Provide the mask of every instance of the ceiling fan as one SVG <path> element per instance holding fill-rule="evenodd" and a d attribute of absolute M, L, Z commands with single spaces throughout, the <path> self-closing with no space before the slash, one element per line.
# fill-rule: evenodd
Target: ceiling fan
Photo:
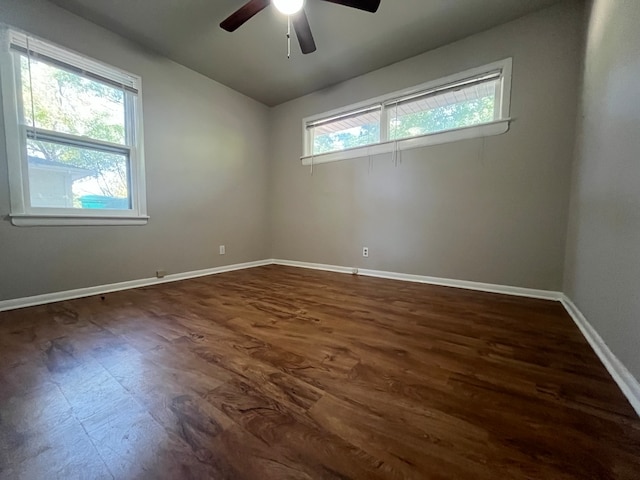
<path fill-rule="evenodd" d="M 290 16 L 303 54 L 308 54 L 316 51 L 316 46 L 304 8 L 304 4 L 305 0 L 251 0 L 226 19 L 220 24 L 221 28 L 229 32 L 233 32 L 254 16 L 272 3 L 281 12 L 286 15 Z M 321 0 L 373 13 L 378 10 L 381 0 Z"/>

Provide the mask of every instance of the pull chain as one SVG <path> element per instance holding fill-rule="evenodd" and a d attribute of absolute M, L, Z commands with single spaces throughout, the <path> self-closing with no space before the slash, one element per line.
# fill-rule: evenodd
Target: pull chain
<path fill-rule="evenodd" d="M 396 100 L 395 107 L 393 133 L 394 141 L 393 145 L 393 149 L 392 160 L 396 168 L 398 165 L 398 128 L 399 124 L 398 115 L 398 103 Z"/>
<path fill-rule="evenodd" d="M 31 108 L 31 116 L 34 140 L 37 140 L 36 124 L 35 107 L 33 87 L 32 73 L 31 60 L 31 52 L 30 45 L 29 36 L 26 37 L 27 55 L 28 67 L 29 85 L 29 89 Z"/>
<path fill-rule="evenodd" d="M 287 24 L 287 35 L 286 33 L 287 41 L 287 58 L 290 59 L 291 55 L 291 17 L 290 15 L 286 17 L 288 21 Z"/>
<path fill-rule="evenodd" d="M 398 116 L 398 103 L 396 100 L 395 109 L 396 127 L 396 131 L 394 136 L 395 140 L 394 148 L 395 154 L 395 166 L 398 167 L 399 158 L 398 145 L 398 140 L 399 134 L 398 130 L 397 130 L 400 124 L 399 121 L 400 123 Z"/>

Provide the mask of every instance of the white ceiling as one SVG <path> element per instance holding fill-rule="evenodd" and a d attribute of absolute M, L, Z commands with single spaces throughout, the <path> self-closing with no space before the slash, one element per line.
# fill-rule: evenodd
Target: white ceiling
<path fill-rule="evenodd" d="M 244 0 L 51 0 L 57 4 L 83 17 L 139 43 L 267 105 L 272 106 L 410 57 L 494 26 L 555 3 L 560 0 L 383 0 L 377 14 L 371 14 L 319 0 L 307 0 L 306 9 L 318 48 L 315 53 L 302 56 L 294 34 L 292 41 L 293 53 L 289 61 L 286 56 L 286 19 L 270 6 L 232 34 L 219 29 L 219 23 L 243 4 Z"/>

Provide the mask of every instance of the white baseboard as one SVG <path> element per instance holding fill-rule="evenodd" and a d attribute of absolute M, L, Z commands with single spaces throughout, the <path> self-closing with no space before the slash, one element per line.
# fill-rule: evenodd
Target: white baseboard
<path fill-rule="evenodd" d="M 628 370 L 609 348 L 597 332 L 569 297 L 562 295 L 561 302 L 581 332 L 614 380 L 622 391 L 638 415 L 640 416 L 640 383 Z"/>
<path fill-rule="evenodd" d="M 340 273 L 354 274 L 354 268 L 350 267 L 337 266 L 325 264 L 311 263 L 307 262 L 286 260 L 278 259 L 271 259 L 272 264 L 278 265 L 295 267 L 315 270 L 319 270 Z"/>
<path fill-rule="evenodd" d="M 28 297 L 0 301 L 0 312 L 4 311 L 73 299 L 147 286 L 183 280 L 238 270 L 267 265 L 271 264 L 272 260 L 262 260 L 258 261 L 229 265 L 194 271 L 168 275 L 162 278 L 151 278 L 128 281 L 110 284 L 51 293 Z"/>
<path fill-rule="evenodd" d="M 243 269 L 273 264 L 334 272 L 351 274 L 356 273 L 360 275 L 467 289 L 495 293 L 545 299 L 554 300 L 560 300 L 563 295 L 559 292 L 549 291 L 457 280 L 374 270 L 356 269 L 349 267 L 276 259 L 268 259 L 257 261 L 223 266 L 200 270 L 167 275 L 163 278 L 148 278 L 70 290 L 8 300 L 0 301 L 0 312 L 5 311 L 95 295 L 194 278 Z"/>
<path fill-rule="evenodd" d="M 277 259 L 272 259 L 273 264 L 328 271 L 341 273 L 356 274 L 366 276 L 436 285 L 450 287 L 517 296 L 560 301 L 564 295 L 561 292 L 509 286 L 444 278 L 365 269 L 356 269 L 349 267 L 302 262 Z"/>

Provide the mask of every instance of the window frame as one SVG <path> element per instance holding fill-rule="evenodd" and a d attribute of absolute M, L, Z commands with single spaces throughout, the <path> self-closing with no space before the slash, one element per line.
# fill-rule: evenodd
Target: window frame
<path fill-rule="evenodd" d="M 509 130 L 511 120 L 510 113 L 512 70 L 512 57 L 504 59 L 405 89 L 315 115 L 304 118 L 302 122 L 303 144 L 303 154 L 300 158 L 302 165 L 311 165 L 351 159 L 452 142 L 467 139 L 503 134 Z M 467 80 L 477 78 L 500 71 L 496 88 L 495 120 L 488 122 L 394 140 L 389 139 L 389 121 L 392 117 L 395 103 L 404 101 L 412 97 L 417 97 L 437 90 L 451 88 Z M 313 143 L 312 125 L 351 115 L 359 111 L 381 107 L 380 132 L 380 141 L 372 144 L 330 152 L 317 154 L 313 153 Z"/>
<path fill-rule="evenodd" d="M 10 205 L 10 217 L 13 224 L 19 226 L 76 225 L 145 225 L 149 218 L 147 214 L 142 111 L 142 86 L 140 77 L 55 44 L 9 26 L 0 24 L 0 83 L 4 121 L 4 130 L 9 179 Z M 25 125 L 20 122 L 20 111 L 22 107 L 20 56 L 21 50 L 30 51 L 34 58 L 42 57 L 42 61 L 64 69 L 66 65 L 69 70 L 91 80 L 122 87 L 124 94 L 125 128 L 125 144 L 117 144 Z M 32 207 L 30 198 L 27 141 L 34 134 L 41 138 L 47 138 L 55 143 L 77 147 L 99 150 L 125 155 L 128 159 L 130 209 L 99 209 L 48 207 Z"/>

